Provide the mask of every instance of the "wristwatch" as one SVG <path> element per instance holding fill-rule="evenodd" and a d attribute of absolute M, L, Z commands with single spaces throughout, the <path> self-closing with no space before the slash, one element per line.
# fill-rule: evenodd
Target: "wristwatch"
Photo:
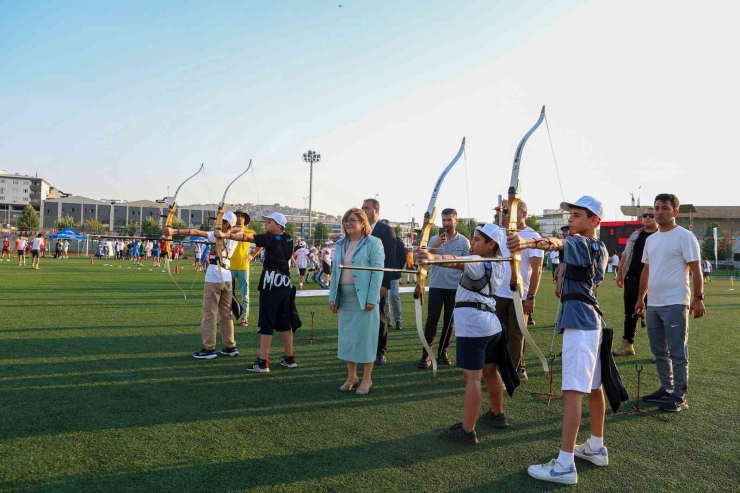
<path fill-rule="evenodd" d="M 698 293 L 694 294 L 694 297 L 698 298 L 703 301 L 705 299 L 704 294 L 705 293 Z"/>
<path fill-rule="evenodd" d="M 528 294 L 526 298 L 528 300 L 533 300 L 535 299 L 535 295 L 531 294 Z"/>

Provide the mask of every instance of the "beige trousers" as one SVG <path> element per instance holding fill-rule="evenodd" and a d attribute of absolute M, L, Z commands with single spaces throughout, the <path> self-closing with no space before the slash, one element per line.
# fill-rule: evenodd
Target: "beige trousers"
<path fill-rule="evenodd" d="M 234 335 L 234 328 L 231 309 L 232 287 L 231 282 L 226 282 L 221 290 L 221 283 L 205 283 L 204 287 L 203 304 L 202 308 L 203 312 L 203 317 L 201 325 L 201 332 L 203 345 L 206 350 L 215 350 L 216 342 L 216 328 L 217 314 L 220 321 L 221 335 L 224 346 L 228 348 L 236 346 Z"/>

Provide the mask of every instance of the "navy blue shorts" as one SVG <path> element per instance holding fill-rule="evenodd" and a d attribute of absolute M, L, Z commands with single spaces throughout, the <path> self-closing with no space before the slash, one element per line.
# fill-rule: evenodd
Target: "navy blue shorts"
<path fill-rule="evenodd" d="M 458 367 L 467 370 L 482 370 L 486 364 L 496 364 L 496 352 L 497 346 L 501 338 L 501 332 L 491 336 L 477 337 L 456 337 L 456 361 Z"/>

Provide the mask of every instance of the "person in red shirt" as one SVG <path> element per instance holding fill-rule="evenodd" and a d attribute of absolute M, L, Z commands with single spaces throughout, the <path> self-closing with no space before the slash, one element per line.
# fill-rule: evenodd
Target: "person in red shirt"
<path fill-rule="evenodd" d="M 7 257 L 5 261 L 10 262 L 10 240 L 8 236 L 3 237 L 2 248 L 2 253 L 0 256 L 0 260 L 1 262 L 3 257 Z"/>

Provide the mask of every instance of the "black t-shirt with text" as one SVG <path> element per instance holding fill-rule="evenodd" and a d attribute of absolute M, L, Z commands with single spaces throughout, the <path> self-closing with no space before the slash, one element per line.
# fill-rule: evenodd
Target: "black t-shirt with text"
<path fill-rule="evenodd" d="M 264 248 L 264 257 L 263 270 L 260 279 L 259 286 L 260 290 L 265 287 L 265 277 L 267 272 L 278 273 L 290 277 L 289 259 L 293 256 L 293 239 L 289 234 L 283 233 L 282 235 L 264 234 L 259 234 L 254 236 L 254 246 Z M 289 283 L 286 287 L 290 287 Z"/>

